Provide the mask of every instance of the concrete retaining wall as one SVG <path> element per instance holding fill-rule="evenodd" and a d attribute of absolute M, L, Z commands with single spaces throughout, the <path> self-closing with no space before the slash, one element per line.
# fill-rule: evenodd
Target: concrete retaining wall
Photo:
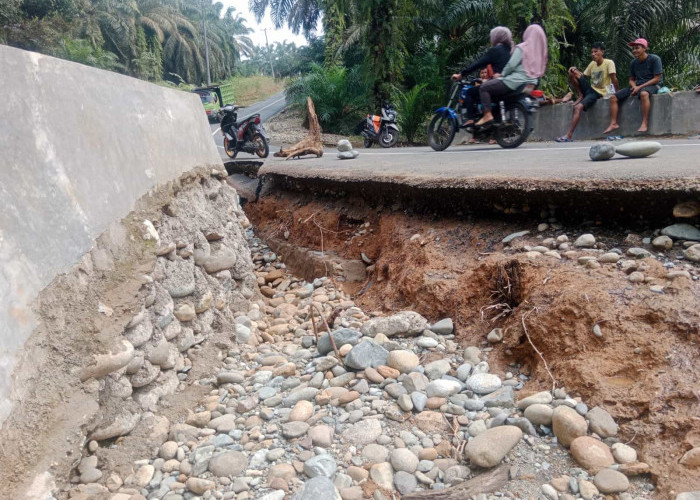
<path fill-rule="evenodd" d="M 0 45 L 0 87 L 4 96 L 0 100 L 0 307 L 0 422 L 4 421 L 11 408 L 7 398 L 11 384 L 11 374 L 18 352 L 34 328 L 35 322 L 30 306 L 40 291 L 58 274 L 67 270 L 92 247 L 94 240 L 114 221 L 126 216 L 132 209 L 135 201 L 155 186 L 165 183 L 198 166 L 222 165 L 197 95 L 164 88 L 128 77 L 45 56 Z"/>
<path fill-rule="evenodd" d="M 672 95 L 666 94 L 652 96 L 649 129 L 650 135 L 686 135 L 700 133 L 700 94 L 693 92 L 680 92 Z M 551 106 L 543 106 L 534 115 L 534 129 L 529 140 L 550 141 L 568 131 L 573 113 L 573 102 Z M 602 131 L 608 126 L 610 118 L 609 101 L 601 99 L 590 109 L 582 114 L 581 120 L 573 135 L 574 140 L 598 139 L 603 137 Z M 634 136 L 641 122 L 641 112 L 639 98 L 629 98 L 620 105 L 618 121 L 621 126 L 613 135 Z"/>

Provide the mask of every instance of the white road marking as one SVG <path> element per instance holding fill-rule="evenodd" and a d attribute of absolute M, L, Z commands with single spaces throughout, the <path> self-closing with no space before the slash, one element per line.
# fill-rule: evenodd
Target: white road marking
<path fill-rule="evenodd" d="M 283 97 L 261 108 L 254 113 L 259 113 L 263 110 L 281 101 L 285 100 L 285 97 Z"/>
<path fill-rule="evenodd" d="M 222 129 L 220 127 L 218 128 L 211 134 L 213 136 L 214 135 Z"/>

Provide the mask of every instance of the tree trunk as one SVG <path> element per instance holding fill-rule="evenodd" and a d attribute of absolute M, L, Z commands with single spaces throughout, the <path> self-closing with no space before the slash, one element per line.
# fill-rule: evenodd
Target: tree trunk
<path fill-rule="evenodd" d="M 280 151 L 274 154 L 275 157 L 284 157 L 288 159 L 296 157 L 297 158 L 309 154 L 313 154 L 319 157 L 323 156 L 323 147 L 321 137 L 321 130 L 315 110 L 314 104 L 311 98 L 307 96 L 307 101 L 309 128 L 309 134 L 301 141 L 287 149 L 280 148 Z"/>
<path fill-rule="evenodd" d="M 495 469 L 458 484 L 451 488 L 441 490 L 417 492 L 407 494 L 402 496 L 402 500 L 464 500 L 470 497 L 483 493 L 488 493 L 496 491 L 503 487 L 508 480 L 509 470 L 509 466 L 504 464 Z"/>

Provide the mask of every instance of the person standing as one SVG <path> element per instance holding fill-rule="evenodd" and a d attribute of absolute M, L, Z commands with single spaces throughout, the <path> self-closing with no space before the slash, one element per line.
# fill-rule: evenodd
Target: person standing
<path fill-rule="evenodd" d="M 646 133 L 648 129 L 648 123 L 651 101 L 650 97 L 658 92 L 662 83 L 663 71 L 661 58 L 654 54 L 647 53 L 649 43 L 643 38 L 639 38 L 629 44 L 635 58 L 632 62 L 630 68 L 629 86 L 615 93 L 610 99 L 610 124 L 602 134 L 607 134 L 620 127 L 617 121 L 619 104 L 630 96 L 636 96 L 640 99 L 642 115 L 642 122 L 638 130 L 639 133 Z"/>
<path fill-rule="evenodd" d="M 572 87 L 577 93 L 578 97 L 574 104 L 573 116 L 570 128 L 566 135 L 556 138 L 555 142 L 572 142 L 572 135 L 580 120 L 582 111 L 587 111 L 602 97 L 607 96 L 609 85 L 613 86 L 615 93 L 619 88 L 619 83 L 617 79 L 615 63 L 611 60 L 604 58 L 605 48 L 603 42 L 597 42 L 592 45 L 591 54 L 592 60 L 582 74 L 576 67 L 569 68 L 569 80 Z"/>

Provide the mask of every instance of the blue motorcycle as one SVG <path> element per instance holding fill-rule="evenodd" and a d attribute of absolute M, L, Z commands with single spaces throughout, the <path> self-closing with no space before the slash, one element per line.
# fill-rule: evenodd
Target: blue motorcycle
<path fill-rule="evenodd" d="M 494 138 L 502 148 L 516 148 L 524 142 L 532 131 L 532 114 L 537 107 L 537 102 L 529 97 L 530 92 L 535 89 L 535 85 L 526 85 L 503 98 L 499 101 L 493 103 L 494 123 L 486 128 L 473 125 L 463 125 L 467 120 L 466 98 L 467 90 L 481 83 L 478 79 L 456 81 L 452 86 L 447 106 L 437 109 L 429 125 L 428 132 L 428 140 L 430 147 L 436 151 L 444 151 L 452 142 L 458 129 L 463 128 L 472 134 L 476 140 L 487 141 Z M 479 104 L 479 112 L 474 122 L 479 120 L 484 111 Z"/>

